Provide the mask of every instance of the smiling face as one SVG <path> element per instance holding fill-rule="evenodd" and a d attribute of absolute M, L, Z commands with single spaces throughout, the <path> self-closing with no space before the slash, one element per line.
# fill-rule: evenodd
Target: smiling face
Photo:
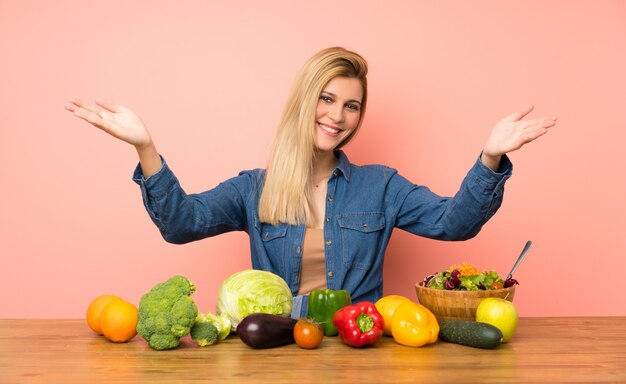
<path fill-rule="evenodd" d="M 315 144 L 318 151 L 327 152 L 331 152 L 357 128 L 361 117 L 361 104 L 363 96 L 363 88 L 361 83 L 358 78 L 336 77 L 329 81 L 321 93 L 318 102 L 316 112 L 316 121 Z"/>

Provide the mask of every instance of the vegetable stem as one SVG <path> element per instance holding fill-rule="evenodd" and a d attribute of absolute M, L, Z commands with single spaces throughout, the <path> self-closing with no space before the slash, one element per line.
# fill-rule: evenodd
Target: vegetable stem
<path fill-rule="evenodd" d="M 374 322 L 371 317 L 367 314 L 363 313 L 357 317 L 356 321 L 359 328 L 363 333 L 369 332 L 373 327 L 374 326 Z"/>

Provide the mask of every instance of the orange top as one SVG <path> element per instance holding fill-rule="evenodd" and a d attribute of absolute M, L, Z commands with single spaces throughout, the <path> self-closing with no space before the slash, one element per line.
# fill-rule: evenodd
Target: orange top
<path fill-rule="evenodd" d="M 324 233 L 323 229 L 311 228 L 306 228 L 303 247 L 300 284 L 299 288 L 298 295 L 304 295 L 308 294 L 314 289 L 324 289 L 327 287 L 326 280 L 325 257 L 324 240 Z"/>

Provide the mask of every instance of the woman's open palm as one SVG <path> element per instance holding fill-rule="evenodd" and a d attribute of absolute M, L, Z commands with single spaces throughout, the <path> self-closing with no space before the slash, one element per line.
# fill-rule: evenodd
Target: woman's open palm
<path fill-rule="evenodd" d="M 72 100 L 66 107 L 67 110 L 74 113 L 74 115 L 115 137 L 139 148 L 146 146 L 151 143 L 151 137 L 140 117 L 131 110 L 123 106 L 96 100 L 95 104 L 88 103 L 81 100 Z"/>
<path fill-rule="evenodd" d="M 534 140 L 547 133 L 549 128 L 553 127 L 556 123 L 556 118 L 551 118 L 542 117 L 531 119 L 523 119 L 535 108 L 531 105 L 523 110 L 509 115 L 505 117 L 496 124 L 492 131 L 484 148 L 483 152 L 490 156 L 499 156 L 512 151 L 519 149 L 524 145 Z"/>

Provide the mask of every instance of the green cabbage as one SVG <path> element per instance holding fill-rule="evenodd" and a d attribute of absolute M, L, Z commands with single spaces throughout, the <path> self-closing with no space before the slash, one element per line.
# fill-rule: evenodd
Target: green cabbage
<path fill-rule="evenodd" d="M 234 332 L 238 324 L 248 315 L 254 313 L 264 313 L 285 316 L 291 316 L 293 296 L 286 282 L 280 277 L 270 272 L 258 270 L 245 270 L 233 274 L 223 282 L 218 292 L 217 309 L 218 316 L 224 314 L 231 320 L 231 328 Z"/>

